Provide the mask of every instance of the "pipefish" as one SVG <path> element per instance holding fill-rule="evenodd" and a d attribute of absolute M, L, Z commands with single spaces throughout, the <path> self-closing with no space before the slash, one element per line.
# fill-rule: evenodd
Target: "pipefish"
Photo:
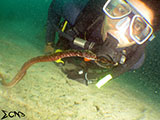
<path fill-rule="evenodd" d="M 19 71 L 15 76 L 10 82 L 7 82 L 5 81 L 3 76 L 1 75 L 3 74 L 0 74 L 0 78 L 3 80 L 1 81 L 2 85 L 3 85 L 7 87 L 12 87 L 16 85 L 25 75 L 27 72 L 28 68 L 32 66 L 33 64 L 41 62 L 47 62 L 56 61 L 56 60 L 68 57 L 82 57 L 87 58 L 92 60 L 96 60 L 96 55 L 90 51 L 86 50 L 81 51 L 79 50 L 65 50 L 67 51 L 59 52 L 55 53 L 50 55 L 40 56 L 32 58 L 23 64 L 23 65 Z"/>

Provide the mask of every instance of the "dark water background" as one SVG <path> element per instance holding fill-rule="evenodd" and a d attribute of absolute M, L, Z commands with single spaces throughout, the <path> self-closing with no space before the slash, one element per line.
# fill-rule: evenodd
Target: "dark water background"
<path fill-rule="evenodd" d="M 31 19 L 36 21 L 34 22 L 43 22 L 44 24 L 47 14 L 47 10 L 49 5 L 51 1 L 52 0 L 37 0 L 39 1 L 31 0 L 13 0 L 15 1 L 11 0 L 1 0 L 0 3 L 0 18 L 3 19 L 12 21 L 13 20 L 20 20 Z"/>
<path fill-rule="evenodd" d="M 27 39 L 27 41 L 25 42 L 32 43 L 33 43 L 33 47 L 34 46 L 41 51 L 43 51 L 45 42 L 45 41 L 46 21 L 48 12 L 48 8 L 50 4 L 51 0 L 37 0 L 39 1 L 33 0 L 0 0 L 0 24 L 4 27 L 1 27 L 0 32 L 2 32 L 7 35 L 9 36 L 11 34 L 17 34 L 17 32 L 20 36 L 21 37 Z M 33 32 L 26 28 L 23 28 L 23 23 L 25 24 L 27 23 L 31 23 L 28 25 L 33 26 L 34 26 L 38 29 L 34 29 Z M 37 36 L 37 41 L 33 38 L 36 34 Z M 20 26 L 19 29 L 17 26 Z M 24 44 L 22 43 L 17 43 L 20 44 Z M 11 42 L 15 42 L 17 41 L 13 41 Z M 15 25 L 15 28 L 12 27 L 14 27 Z M 19 25 L 16 25 L 17 24 Z"/>
<path fill-rule="evenodd" d="M 160 102 L 160 54 L 159 50 L 160 44 L 160 32 L 156 32 L 156 38 L 147 46 L 146 53 L 146 59 L 144 65 L 139 69 L 135 71 L 131 71 L 121 76 L 117 79 L 115 79 L 116 82 L 122 85 L 127 85 L 131 87 L 129 88 L 136 90 L 145 94 L 151 98 L 153 102 L 158 103 Z M 28 20 L 32 21 L 31 25 L 37 26 L 36 32 L 39 33 L 41 38 L 40 40 L 35 42 L 28 38 L 28 42 L 30 42 L 41 51 L 43 51 L 44 44 L 45 38 L 45 30 L 47 15 L 47 11 L 51 0 L 0 0 L 0 21 L 5 21 L 7 22 L 5 23 L 9 25 L 12 21 L 17 21 L 22 22 Z M 9 30 L 8 28 L 2 30 L 0 25 L 0 32 L 5 32 L 6 35 Z M 23 31 L 21 31 L 23 36 L 27 38 L 27 33 L 23 33 Z"/>
<path fill-rule="evenodd" d="M 116 81 L 120 83 L 121 84 L 126 84 L 130 86 L 136 90 L 145 94 L 150 97 L 153 101 L 153 102 L 160 103 L 160 54 L 159 50 L 160 42 L 160 32 L 157 32 L 155 33 L 156 37 L 153 41 L 149 42 L 147 47 L 146 50 L 146 57 L 145 62 L 142 67 L 137 70 L 129 72 L 120 77 L 124 78 L 125 79 L 120 79 Z"/>

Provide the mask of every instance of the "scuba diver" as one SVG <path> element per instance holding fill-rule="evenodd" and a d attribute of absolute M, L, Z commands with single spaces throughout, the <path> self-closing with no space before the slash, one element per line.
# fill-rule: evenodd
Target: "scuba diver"
<path fill-rule="evenodd" d="M 46 39 L 46 45 L 45 49 L 46 53 L 52 53 L 70 49 L 81 50 L 89 50 L 96 54 L 99 61 L 91 61 L 86 58 L 65 58 L 62 60 L 58 60 L 56 64 L 60 67 L 62 71 L 66 74 L 69 79 L 75 80 L 79 82 L 87 85 L 92 83 L 96 83 L 96 86 L 99 88 L 107 82 L 112 79 L 113 79 L 130 70 L 138 69 L 143 63 L 145 59 L 145 48 L 148 42 L 148 41 L 152 41 L 155 37 L 153 30 L 154 26 L 152 25 L 153 19 L 153 14 L 152 10 L 141 1 L 137 0 L 53 0 L 50 5 L 48 12 L 47 28 Z"/>

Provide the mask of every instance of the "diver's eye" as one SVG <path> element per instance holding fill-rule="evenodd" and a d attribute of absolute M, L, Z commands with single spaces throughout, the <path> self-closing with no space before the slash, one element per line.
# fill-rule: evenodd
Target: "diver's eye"
<path fill-rule="evenodd" d="M 136 31 L 140 31 L 142 29 L 140 24 L 138 23 L 136 24 L 135 25 L 135 29 Z"/>
<path fill-rule="evenodd" d="M 134 25 L 134 29 L 138 32 L 139 31 L 143 31 L 141 30 L 145 28 L 145 23 L 141 20 L 143 19 L 137 18 L 135 21 Z"/>
<path fill-rule="evenodd" d="M 122 16 L 128 13 L 129 11 L 129 9 L 124 5 L 120 4 L 118 5 L 117 5 L 115 9 L 112 11 L 112 15 L 118 17 Z"/>
<path fill-rule="evenodd" d="M 125 13 L 125 10 L 121 7 L 118 8 L 119 13 L 121 13 L 121 14 Z"/>

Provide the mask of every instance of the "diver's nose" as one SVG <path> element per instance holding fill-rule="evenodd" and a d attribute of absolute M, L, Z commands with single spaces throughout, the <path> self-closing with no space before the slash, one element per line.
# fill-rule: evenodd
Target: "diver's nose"
<path fill-rule="evenodd" d="M 116 27 L 117 30 L 121 32 L 125 33 L 128 27 L 129 27 L 130 19 L 129 17 L 126 17 L 117 22 Z"/>

